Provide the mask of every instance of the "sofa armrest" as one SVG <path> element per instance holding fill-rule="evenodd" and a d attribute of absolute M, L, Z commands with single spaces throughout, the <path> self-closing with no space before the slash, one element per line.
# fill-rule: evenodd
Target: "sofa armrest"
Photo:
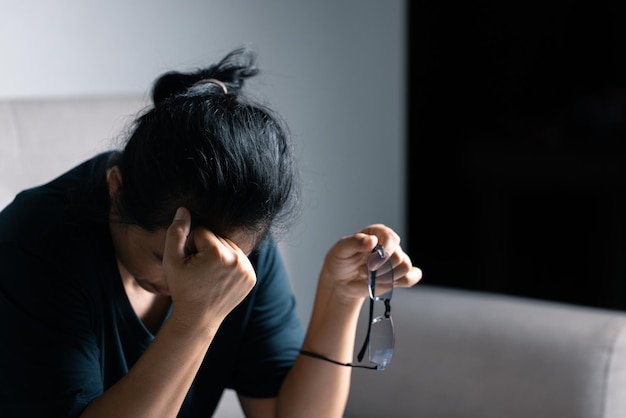
<path fill-rule="evenodd" d="M 415 289 L 395 291 L 392 310 L 396 331 L 396 346 L 393 360 L 387 370 L 380 372 L 354 369 L 351 394 L 345 417 L 479 417 L 483 418 L 550 417 L 626 418 L 626 313 L 603 310 L 490 294 L 454 290 L 418 285 Z"/>

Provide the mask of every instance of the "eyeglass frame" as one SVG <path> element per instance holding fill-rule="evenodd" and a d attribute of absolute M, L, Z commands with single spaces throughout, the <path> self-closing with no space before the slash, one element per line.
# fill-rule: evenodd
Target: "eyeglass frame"
<path fill-rule="evenodd" d="M 368 262 L 368 288 L 370 297 L 369 316 L 368 327 L 365 339 L 356 359 L 360 362 L 364 359 L 365 352 L 371 350 L 371 338 L 372 327 L 374 324 L 387 319 L 391 328 L 391 342 L 390 347 L 386 347 L 391 351 L 386 361 L 382 364 L 374 362 L 372 362 L 371 353 L 369 359 L 375 366 L 369 366 L 361 365 L 361 367 L 379 370 L 384 370 L 389 363 L 393 354 L 395 335 L 393 324 L 391 317 L 391 307 L 390 303 L 393 293 L 393 269 L 389 259 L 375 270 L 370 270 Z M 377 271 L 386 266 L 391 277 L 391 289 L 382 295 L 388 297 L 378 297 L 375 290 L 376 284 L 376 279 Z M 385 308 L 383 316 L 373 317 L 374 305 L 376 301 L 383 301 Z M 381 260 L 386 257 L 383 246 L 378 244 L 372 252 L 378 254 Z"/>
<path fill-rule="evenodd" d="M 372 326 L 376 323 L 382 320 L 389 320 L 391 331 L 391 353 L 388 357 L 387 361 L 383 364 L 372 362 L 372 365 L 347 363 L 340 362 L 310 351 L 300 350 L 300 354 L 326 361 L 342 366 L 375 370 L 385 370 L 389 363 L 393 354 L 395 338 L 395 333 L 391 316 L 391 310 L 390 303 L 393 292 L 393 268 L 390 260 L 387 260 L 375 270 L 371 270 L 367 261 L 369 299 L 370 299 L 368 328 L 364 342 L 357 356 L 357 360 L 361 362 L 365 354 L 365 351 L 370 349 L 370 343 Z M 391 290 L 383 294 L 390 296 L 386 298 L 379 298 L 375 296 L 376 275 L 377 271 L 388 265 L 388 271 L 391 276 Z M 374 305 L 375 301 L 383 301 L 385 308 L 383 316 L 373 317 Z M 386 256 L 383 245 L 377 244 L 371 253 L 377 253 L 382 261 Z M 370 353 L 370 363 L 371 361 L 371 351 Z"/>

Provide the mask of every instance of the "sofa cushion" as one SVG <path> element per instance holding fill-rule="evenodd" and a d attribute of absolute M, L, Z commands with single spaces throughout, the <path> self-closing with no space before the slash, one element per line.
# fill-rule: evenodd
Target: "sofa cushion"
<path fill-rule="evenodd" d="M 520 418 L 525 417 L 611 418 L 626 417 L 626 313 L 601 310 L 541 301 L 418 285 L 415 289 L 395 291 L 392 310 L 396 331 L 396 346 L 393 360 L 386 371 L 354 370 L 351 395 L 345 417 L 443 417 Z"/>

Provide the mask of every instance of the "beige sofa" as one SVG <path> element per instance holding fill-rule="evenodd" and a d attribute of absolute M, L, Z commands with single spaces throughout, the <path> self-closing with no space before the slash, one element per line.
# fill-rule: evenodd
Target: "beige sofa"
<path fill-rule="evenodd" d="M 354 370 L 351 396 L 345 416 L 349 418 L 392 417 L 545 418 L 626 418 L 626 313 L 608 311 L 516 298 L 418 285 L 415 289 L 396 291 L 391 306 L 396 328 L 396 349 L 392 363 L 386 371 Z M 97 152 L 111 147 L 111 141 L 142 105 L 141 98 L 84 99 L 0 102 L 0 206 L 6 205 L 17 191 L 47 180 Z M 216 417 L 242 417 L 233 393 L 226 393 Z"/>

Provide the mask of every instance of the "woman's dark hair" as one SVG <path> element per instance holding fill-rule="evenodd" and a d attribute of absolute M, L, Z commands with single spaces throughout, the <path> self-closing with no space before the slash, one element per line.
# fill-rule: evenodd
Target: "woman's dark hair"
<path fill-rule="evenodd" d="M 247 49 L 237 49 L 213 66 L 190 73 L 169 72 L 157 79 L 152 90 L 153 106 L 137 119 L 121 156 L 114 164 L 120 168 L 122 175 L 122 187 L 115 199 L 115 207 L 122 222 L 137 225 L 149 231 L 169 227 L 177 208 L 183 206 L 190 210 L 193 224 L 205 227 L 222 236 L 236 229 L 243 229 L 257 235 L 259 239 L 275 226 L 283 226 L 293 213 L 298 201 L 299 181 L 290 140 L 282 120 L 267 107 L 240 94 L 245 79 L 258 73 L 253 52 Z"/>

